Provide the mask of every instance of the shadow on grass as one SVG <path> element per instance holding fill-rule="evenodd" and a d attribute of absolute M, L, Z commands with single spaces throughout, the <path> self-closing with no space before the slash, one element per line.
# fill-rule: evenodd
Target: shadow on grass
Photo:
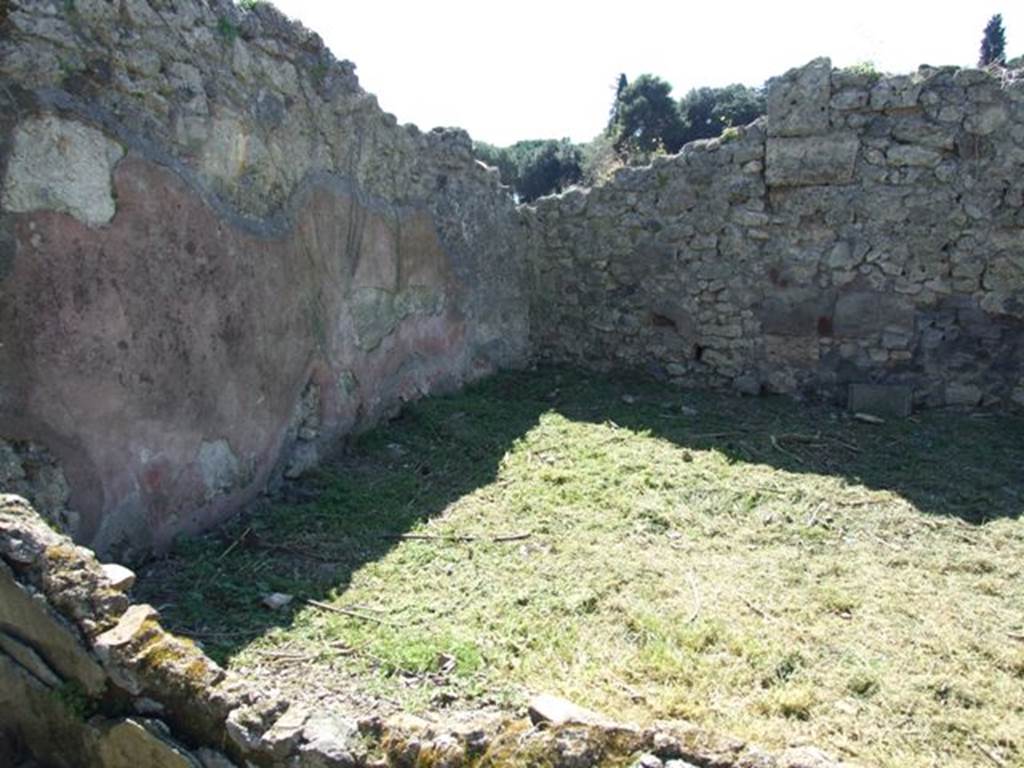
<path fill-rule="evenodd" d="M 1024 505 L 1024 420 L 1018 415 L 932 411 L 907 420 L 876 425 L 854 422 L 833 407 L 801 404 L 786 398 L 744 398 L 705 392 L 682 391 L 636 374 L 603 376 L 567 370 L 504 373 L 452 396 L 430 398 L 407 407 L 397 419 L 358 438 L 345 453 L 287 491 L 284 498 L 254 509 L 209 535 L 181 543 L 172 557 L 155 564 L 140 582 L 139 597 L 160 606 L 168 628 L 201 641 L 212 657 L 223 663 L 273 626 L 289 626 L 302 604 L 297 601 L 283 611 L 268 611 L 260 599 L 271 591 L 328 601 L 344 592 L 358 568 L 384 557 L 414 525 L 435 516 L 458 499 L 497 480 L 504 455 L 550 411 L 574 421 L 615 424 L 695 450 L 717 450 L 730 461 L 762 464 L 790 472 L 840 476 L 850 483 L 895 492 L 924 513 L 957 517 L 970 524 L 1020 515 Z"/>

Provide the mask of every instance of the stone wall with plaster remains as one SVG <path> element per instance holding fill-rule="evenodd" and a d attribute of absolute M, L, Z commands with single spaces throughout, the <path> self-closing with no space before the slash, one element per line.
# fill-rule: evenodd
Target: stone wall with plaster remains
<path fill-rule="evenodd" d="M 126 558 L 221 520 L 282 476 L 296 476 L 314 465 L 334 440 L 394 412 L 403 402 L 529 360 L 644 368 L 682 384 L 849 399 L 858 408 L 900 415 L 917 406 L 1024 403 L 1024 84 L 1014 73 L 931 67 L 901 78 L 838 70 L 822 59 L 773 81 L 767 120 L 694 144 L 647 167 L 621 169 L 609 183 L 516 208 L 494 172 L 474 161 L 465 132 L 399 126 L 359 86 L 350 63 L 336 61 L 316 36 L 263 3 L 244 10 L 225 0 L 75 0 L 9 0 L 0 34 L 0 488 L 27 495 L 50 520 L 96 550 Z"/>
<path fill-rule="evenodd" d="M 95 0 L 13 0 L 3 6 L 0 67 L 0 487 L 29 495 L 43 513 L 98 550 L 128 556 L 210 524 L 244 504 L 276 477 L 297 475 L 314 464 L 333 440 L 391 413 L 405 401 L 526 361 L 528 286 L 514 206 L 494 173 L 474 161 L 466 133 L 401 126 L 359 87 L 351 63 L 335 60 L 316 35 L 285 19 L 268 3 L 241 10 L 229 1 Z"/>
<path fill-rule="evenodd" d="M 516 765 L 528 758 L 556 766 L 623 762 L 637 753 L 726 768 L 836 765 L 812 749 L 778 756 L 677 723 L 644 729 L 572 716 L 541 731 L 514 719 L 477 723 L 363 720 L 292 705 L 230 676 L 193 644 L 165 632 L 153 607 L 130 603 L 131 573 L 94 555 L 127 557 L 213 523 L 243 505 L 277 477 L 297 475 L 315 464 L 331 441 L 393 412 L 403 402 L 533 358 L 597 367 L 638 366 L 685 384 L 841 397 L 902 414 L 912 405 L 1007 404 L 1024 402 L 1024 85 L 1011 74 L 930 68 L 896 79 L 835 70 L 823 59 L 774 81 L 766 121 L 693 145 L 646 168 L 621 170 L 611 182 L 516 209 L 494 172 L 475 163 L 464 132 L 400 127 L 359 87 L 351 64 L 335 60 L 317 37 L 260 3 L 245 11 L 224 0 L 10 0 L 0 5 L 0 490 L 31 498 L 0 495 L 0 764 L 12 763 L 23 750 L 54 766 L 255 766 Z"/>

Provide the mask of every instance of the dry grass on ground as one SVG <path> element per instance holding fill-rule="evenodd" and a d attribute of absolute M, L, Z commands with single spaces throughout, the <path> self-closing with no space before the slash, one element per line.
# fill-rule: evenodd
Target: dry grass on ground
<path fill-rule="evenodd" d="M 220 661 L 305 697 L 333 697 L 378 708 L 518 707 L 529 692 L 554 692 L 622 719 L 683 718 L 772 747 L 809 741 L 856 762 L 899 767 L 1024 765 L 1024 427 L 1021 417 L 938 411 L 878 426 L 852 421 L 839 411 L 772 398 L 750 399 L 678 391 L 645 379 L 601 378 L 565 370 L 501 375 L 456 396 L 429 399 L 406 409 L 399 419 L 360 438 L 346 455 L 292 492 L 291 502 L 271 504 L 205 538 L 186 543 L 143 584 L 144 596 L 163 603 L 169 624 L 198 638 Z M 260 606 L 260 597 L 277 590 L 352 610 L 349 616 L 299 602 L 277 614 Z"/>

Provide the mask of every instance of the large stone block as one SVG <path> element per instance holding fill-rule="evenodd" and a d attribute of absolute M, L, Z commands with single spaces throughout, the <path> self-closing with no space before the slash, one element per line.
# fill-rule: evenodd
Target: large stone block
<path fill-rule="evenodd" d="M 7 567 L 0 563 L 0 628 L 14 632 L 21 643 L 30 647 L 52 670 L 65 679 L 76 681 L 88 694 L 95 695 L 102 693 L 106 685 L 106 678 L 101 668 L 85 650 L 73 629 L 60 619 L 42 602 L 37 600 L 15 580 Z"/>
<path fill-rule="evenodd" d="M 768 119 L 767 128 L 769 137 L 782 137 L 805 136 L 827 132 L 829 128 L 829 108 L 831 96 L 831 61 L 827 58 L 818 58 L 803 67 L 794 69 L 769 83 L 767 101 Z"/>
<path fill-rule="evenodd" d="M 859 383 L 850 385 L 848 396 L 848 406 L 850 411 L 856 413 L 864 413 L 885 418 L 902 418 L 910 415 L 912 410 L 912 389 L 908 386 Z"/>
<path fill-rule="evenodd" d="M 860 144 L 858 137 L 852 133 L 838 133 L 824 136 L 808 137 L 768 138 L 766 149 L 766 182 L 771 186 L 791 186 L 841 184 L 853 182 L 855 163 Z"/>
<path fill-rule="evenodd" d="M 887 150 L 886 157 L 889 164 L 895 166 L 936 167 L 944 158 L 941 152 L 925 147 L 907 144 L 897 144 L 892 146 Z"/>
<path fill-rule="evenodd" d="M 0 212 L 0 283 L 4 280 L 13 269 L 17 248 L 17 241 L 14 235 L 13 226 L 13 218 Z"/>
<path fill-rule="evenodd" d="M 201 768 L 200 763 L 181 746 L 162 733 L 158 723 L 147 728 L 144 721 L 129 718 L 115 723 L 105 732 L 99 744 L 98 750 L 99 764 L 104 768 L 134 768 L 138 766 L 147 766 L 153 768 Z"/>
<path fill-rule="evenodd" d="M 26 669 L 6 654 L 0 652 L 0 741 L 8 734 L 15 734 L 18 742 L 42 764 L 56 768 L 75 768 L 96 765 L 95 751 L 97 732 L 66 704 L 58 693 L 43 683 Z M 3 761 L 5 751 L 0 747 L 0 764 L 7 766 Z"/>
<path fill-rule="evenodd" d="M 914 107 L 917 103 L 922 89 L 921 83 L 911 76 L 896 76 L 881 80 L 871 89 L 870 98 L 870 107 L 875 110 L 898 109 L 906 109 Z"/>
<path fill-rule="evenodd" d="M 886 329 L 901 330 L 912 333 L 914 325 L 914 307 L 906 297 L 873 291 L 854 291 L 842 295 L 837 299 L 833 321 L 833 332 L 836 337 L 845 338 L 859 338 L 881 333 Z"/>
<path fill-rule="evenodd" d="M 774 335 L 789 336 L 824 336 L 831 335 L 832 325 L 832 308 L 835 298 L 833 293 L 812 288 L 795 288 L 786 290 L 780 290 L 775 294 L 766 298 L 758 312 L 763 332 Z"/>

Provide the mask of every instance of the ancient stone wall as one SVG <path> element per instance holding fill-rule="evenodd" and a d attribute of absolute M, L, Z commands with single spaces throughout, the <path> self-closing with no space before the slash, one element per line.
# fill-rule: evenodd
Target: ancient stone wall
<path fill-rule="evenodd" d="M 535 358 L 601 367 L 639 366 L 686 384 L 872 399 L 890 406 L 1024 403 L 1024 82 L 997 73 L 929 68 L 897 79 L 835 70 L 823 59 L 774 81 L 767 120 L 616 175 L 609 183 L 516 208 L 494 172 L 475 162 L 465 133 L 398 126 L 359 86 L 350 63 L 336 61 L 316 36 L 260 3 L 242 10 L 227 0 L 9 0 L 0 3 L 0 490 L 30 497 L 0 496 L 0 764 L 12 763 L 20 746 L 53 766 L 413 765 L 624 764 L 629 754 L 729 767 L 832 765 L 816 755 L 773 755 L 675 723 L 644 729 L 567 719 L 542 730 L 502 719 L 487 724 L 359 721 L 351 713 L 309 712 L 231 677 L 192 643 L 165 632 L 153 607 L 130 604 L 131 573 L 99 562 L 91 550 L 126 557 L 217 521 L 281 477 L 313 467 L 332 441 L 393 411 L 405 401 Z"/>
<path fill-rule="evenodd" d="M 620 170 L 609 183 L 516 208 L 494 172 L 474 161 L 465 132 L 399 126 L 359 86 L 350 63 L 337 61 L 315 36 L 262 2 L 241 8 L 226 0 L 9 0 L 0 14 L 0 488 L 28 495 L 49 520 L 101 552 L 128 556 L 209 524 L 241 506 L 280 476 L 295 476 L 314 465 L 335 438 L 372 423 L 408 400 L 535 357 L 599 367 L 638 366 L 687 384 L 847 398 L 901 413 L 916 405 L 1024 403 L 1024 83 L 1007 74 L 930 67 L 903 78 L 834 70 L 821 59 L 772 83 L 767 120 L 693 145 L 648 167 Z"/>
<path fill-rule="evenodd" d="M 398 126 L 359 86 L 351 64 L 335 60 L 317 37 L 262 3 L 243 10 L 227 0 L 10 0 L 0 9 L 0 486 L 32 497 L 46 515 L 101 552 L 164 546 L 174 534 L 205 526 L 251 498 L 276 476 L 297 474 L 314 464 L 328 443 L 427 392 L 448 388 L 527 358 L 527 297 L 515 208 L 493 172 L 475 162 L 465 132 Z"/>
<path fill-rule="evenodd" d="M 543 199 L 524 210 L 532 264 L 531 339 L 536 353 L 544 359 L 602 366 L 641 366 L 688 385 L 733 386 L 744 392 L 811 393 L 844 400 L 851 388 L 854 398 L 902 412 L 910 405 L 1024 403 L 1024 82 L 1007 73 L 923 67 L 915 75 L 881 78 L 869 72 L 834 70 L 824 58 L 770 83 L 767 120 L 686 146 L 678 156 L 659 158 L 649 167 L 620 170 L 606 185 Z"/>

